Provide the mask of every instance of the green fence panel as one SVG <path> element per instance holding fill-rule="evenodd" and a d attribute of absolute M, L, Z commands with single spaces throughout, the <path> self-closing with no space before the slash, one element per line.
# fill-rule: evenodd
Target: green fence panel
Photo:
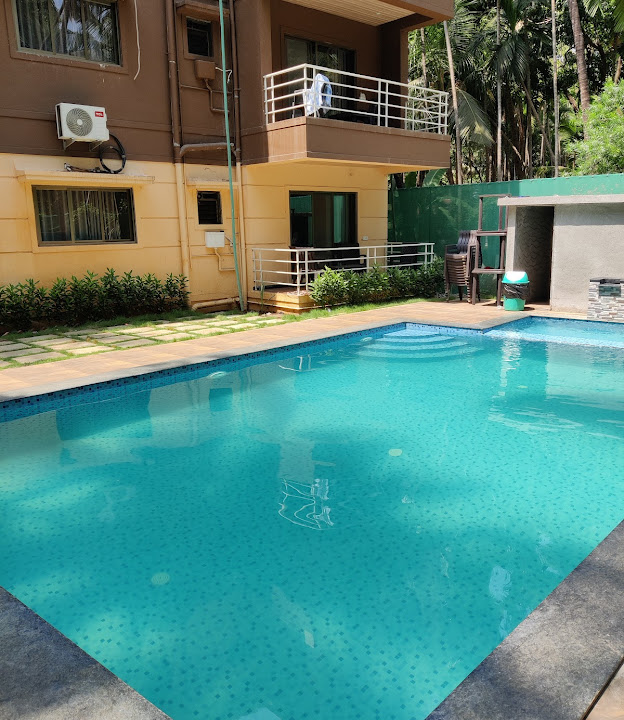
<path fill-rule="evenodd" d="M 491 194 L 505 194 L 530 197 L 535 196 L 591 194 L 624 194 L 624 174 L 564 177 L 453 186 L 391 190 L 389 194 L 389 239 L 394 242 L 432 242 L 438 255 L 443 255 L 445 245 L 456 243 L 460 230 L 477 229 L 479 196 Z M 496 230 L 498 219 L 497 198 L 487 198 L 484 204 L 484 230 Z M 492 238 L 483 243 L 483 264 L 494 267 L 498 264 L 498 239 Z"/>

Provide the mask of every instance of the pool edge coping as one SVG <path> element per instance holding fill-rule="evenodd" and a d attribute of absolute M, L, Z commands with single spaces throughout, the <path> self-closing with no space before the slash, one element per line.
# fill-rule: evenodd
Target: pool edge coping
<path fill-rule="evenodd" d="M 356 326 L 312 331 L 304 337 L 280 338 L 275 340 L 257 343 L 252 346 L 202 354 L 189 357 L 172 359 L 161 362 L 131 367 L 40 384 L 14 390 L 0 390 L 0 404 L 109 382 L 190 366 L 200 365 L 231 358 L 241 358 L 248 355 L 282 349 L 294 348 L 308 344 L 388 327 L 405 324 L 413 324 L 471 330 L 482 332 L 489 329 L 518 320 L 524 315 L 514 312 L 512 317 L 491 318 L 477 323 L 420 321 L 400 315 L 391 319 L 365 322 Z"/>
<path fill-rule="evenodd" d="M 617 600 L 624 586 L 624 521 L 622 521 L 594 549 L 437 707 L 425 720 L 558 720 L 583 720 L 591 711 L 622 664 L 624 653 L 622 640 L 624 636 L 624 604 Z"/>
<path fill-rule="evenodd" d="M 7 590 L 0 586 L 0 639 L 3 650 L 0 657 L 0 714 L 6 718 L 35 717 L 40 719 L 64 717 L 79 717 L 83 720 L 172 720 L 167 714 L 116 675 Z"/>

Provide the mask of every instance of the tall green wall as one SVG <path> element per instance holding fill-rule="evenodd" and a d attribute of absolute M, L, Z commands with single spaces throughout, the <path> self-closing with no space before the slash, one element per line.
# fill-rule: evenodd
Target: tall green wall
<path fill-rule="evenodd" d="M 478 225 L 478 214 L 479 196 L 497 193 L 528 197 L 536 196 L 596 194 L 624 194 L 624 174 L 579 176 L 451 186 L 394 190 L 389 192 L 389 238 L 391 242 L 434 242 L 436 254 L 443 255 L 445 246 L 456 242 L 460 231 L 476 229 Z M 497 199 L 489 198 L 484 203 L 484 229 L 496 229 L 498 218 Z M 497 264 L 498 240 L 494 238 L 483 242 L 484 264 L 493 266 Z"/>

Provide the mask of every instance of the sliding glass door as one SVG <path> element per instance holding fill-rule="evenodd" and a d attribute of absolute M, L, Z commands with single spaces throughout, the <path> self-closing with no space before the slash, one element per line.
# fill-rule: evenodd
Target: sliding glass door
<path fill-rule="evenodd" d="M 357 193 L 302 192 L 290 192 L 291 247 L 308 247 L 327 248 L 351 246 L 357 246 Z"/>

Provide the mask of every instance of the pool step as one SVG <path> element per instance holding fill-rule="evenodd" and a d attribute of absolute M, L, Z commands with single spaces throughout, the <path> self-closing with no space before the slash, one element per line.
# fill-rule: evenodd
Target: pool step
<path fill-rule="evenodd" d="M 431 359 L 463 356 L 473 354 L 478 351 L 478 347 L 456 336 L 433 334 L 415 336 L 394 336 L 390 335 L 362 343 L 358 349 L 357 354 L 361 357 L 384 359 Z"/>

